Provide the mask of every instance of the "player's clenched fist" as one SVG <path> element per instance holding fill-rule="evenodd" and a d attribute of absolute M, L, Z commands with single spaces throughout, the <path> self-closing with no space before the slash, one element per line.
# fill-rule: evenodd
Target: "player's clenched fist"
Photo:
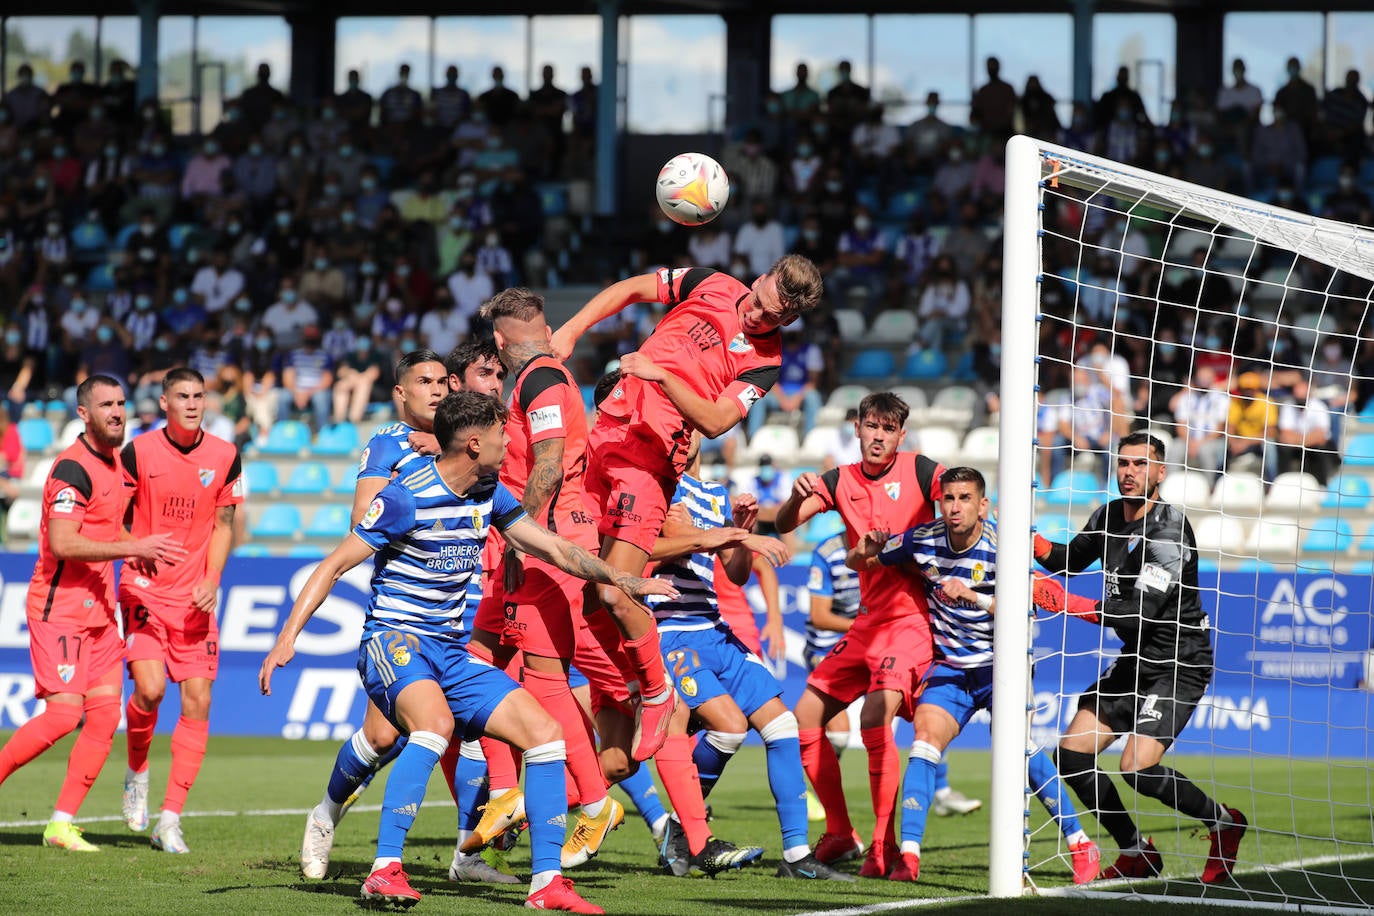
<path fill-rule="evenodd" d="M 815 472 L 806 471 L 798 475 L 793 484 L 792 495 L 794 499 L 800 501 L 815 493 L 821 477 Z"/>
<path fill-rule="evenodd" d="M 661 381 L 665 378 L 666 374 L 664 370 L 643 354 L 636 351 L 628 353 L 621 357 L 620 364 L 620 370 L 623 375 L 639 378 L 646 381 L 656 382 Z"/>

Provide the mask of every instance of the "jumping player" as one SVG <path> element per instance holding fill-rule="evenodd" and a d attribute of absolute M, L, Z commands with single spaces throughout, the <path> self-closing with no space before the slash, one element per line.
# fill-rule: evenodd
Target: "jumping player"
<path fill-rule="evenodd" d="M 292 660 L 295 639 L 344 572 L 375 555 L 375 569 L 358 666 L 369 697 L 409 739 L 393 765 L 384 794 L 376 860 L 360 894 L 367 903 L 411 905 L 419 899 L 400 864 L 404 841 L 423 800 L 430 774 L 453 737 L 489 733 L 524 750 L 533 861 L 528 907 L 591 913 L 602 911 L 583 900 L 559 870 L 559 852 L 565 820 L 564 744 L 561 725 L 503 672 L 471 657 L 456 637 L 468 601 L 469 581 L 478 568 L 483 542 L 491 525 L 502 531 L 509 543 L 567 572 L 625 589 L 635 598 L 674 592 L 663 583 L 623 575 L 580 548 L 530 521 L 512 494 L 495 479 L 504 455 L 506 410 L 494 397 L 461 391 L 447 396 L 435 411 L 434 430 L 443 448 L 440 457 L 391 482 L 378 494 L 353 532 L 324 560 L 308 580 L 260 673 L 260 687 L 268 695 L 272 672 Z"/>
<path fill-rule="evenodd" d="M 1158 438 L 1141 431 L 1122 437 L 1117 447 L 1116 477 L 1121 497 L 1097 509 L 1067 546 L 1035 536 L 1034 557 L 1052 574 L 1078 573 L 1099 560 L 1105 572 L 1105 594 L 1100 602 L 1069 594 L 1051 577 L 1037 577 L 1033 603 L 1042 610 L 1064 613 L 1111 628 L 1123 642 L 1121 653 L 1079 699 L 1077 712 L 1060 741 L 1057 760 L 1064 780 L 1111 834 L 1121 850 L 1118 860 L 1103 872 L 1102 878 L 1151 878 L 1162 873 L 1162 857 L 1151 840 L 1142 838 L 1110 777 L 1096 766 L 1096 758 L 1121 735 L 1127 736 L 1120 763 L 1123 779 L 1135 790 L 1206 824 L 1212 842 L 1200 881 L 1209 885 L 1229 878 L 1248 822 L 1239 810 L 1216 803 L 1184 775 L 1161 764 L 1162 757 L 1186 725 L 1209 684 L 1213 668 L 1210 623 L 1199 599 L 1196 541 L 1190 523 L 1181 510 L 1159 500 L 1158 489 L 1166 475 L 1165 448 Z"/>
<path fill-rule="evenodd" d="M 901 773 L 891 726 L 894 716 L 911 717 L 916 695 L 933 657 L 925 591 L 910 573 L 894 568 L 875 568 L 859 574 L 861 608 L 853 626 L 809 676 L 806 689 L 795 707 L 806 771 L 826 811 L 826 832 L 816 846 L 816 858 L 828 864 L 856 856 L 864 849 L 849 820 L 835 750 L 825 739 L 824 726 L 840 711 L 862 695 L 861 733 L 868 755 L 871 794 L 875 815 L 874 840 L 860 873 L 864 877 L 884 877 L 895 867 L 898 854 L 893 813 Z M 861 447 L 862 461 L 820 474 L 801 473 L 777 514 L 777 529 L 786 534 L 821 511 L 837 510 L 845 524 L 847 541 L 852 546 L 871 529 L 901 531 L 932 520 L 940 497 L 939 477 L 944 467 L 923 455 L 899 451 L 909 410 L 904 401 L 888 391 L 868 395 L 860 404 L 856 431 Z"/>
<path fill-rule="evenodd" d="M 231 548 L 236 507 L 243 501 L 240 457 L 235 445 L 203 431 L 206 386 L 199 371 L 181 366 L 164 375 L 160 406 L 168 420 L 162 430 L 135 438 L 121 452 L 126 493 L 132 496 L 128 515 L 136 538 L 167 531 L 188 547 L 186 561 L 172 565 L 125 569 L 120 579 L 119 600 L 124 619 L 126 658 L 134 689 L 126 707 L 128 762 L 122 809 L 128 828 L 139 832 L 148 825 L 149 749 L 168 679 L 180 687 L 181 712 L 171 739 L 172 760 L 161 815 L 150 837 L 153 848 L 173 853 L 189 853 L 180 825 L 180 813 L 203 760 L 207 746 L 211 689 L 218 670 L 218 627 L 215 614 L 220 579 Z"/>
<path fill-rule="evenodd" d="M 902 790 L 901 859 L 889 878 L 898 881 L 917 881 L 920 871 L 920 855 L 927 815 L 934 807 L 937 771 L 946 748 L 980 709 L 992 709 L 992 644 L 997 545 L 995 523 L 989 519 L 984 477 L 976 469 L 956 466 L 941 475 L 941 520 L 890 537 L 887 531 L 869 532 L 847 555 L 847 564 L 855 570 L 901 566 L 920 576 L 927 595 L 938 659 L 926 678 L 913 721 L 915 734 Z M 1061 829 L 1070 850 L 1075 884 L 1086 884 L 1098 876 L 1101 851 L 1082 830 L 1048 754 L 1035 747 L 1028 760 L 1031 786 Z"/>
<path fill-rule="evenodd" d="M 600 516 L 601 556 L 614 567 L 633 574 L 643 572 L 683 469 L 693 429 L 713 438 L 734 427 L 777 381 L 781 352 L 779 328 L 815 307 L 823 290 L 818 269 L 804 257 L 789 254 L 749 287 L 725 274 L 701 268 L 663 270 L 617 282 L 594 297 L 552 337 L 553 355 L 566 360 L 583 332 L 635 302 L 663 302 L 669 309 L 639 349 L 620 358 L 621 381 L 604 401 L 589 440 L 590 458 L 586 486 L 592 510 Z M 636 760 L 648 759 L 662 744 L 673 707 L 673 692 L 666 683 L 655 624 L 614 589 L 600 588 L 599 596 L 624 635 L 624 647 L 640 683 L 642 702 L 633 755 Z"/>
<path fill-rule="evenodd" d="M 26 596 L 26 613 L 36 697 L 45 701 L 45 709 L 24 723 L 0 749 L 0 783 L 85 722 L 69 756 L 66 775 L 51 819 L 43 832 L 43 845 L 81 852 L 97 851 L 72 821 L 110 752 L 119 721 L 124 649 L 115 620 L 115 560 L 156 563 L 170 570 L 188 558 L 173 533 L 164 531 L 132 541 L 122 529 L 127 503 L 119 452 L 125 430 L 125 393 L 119 381 L 107 375 L 91 375 L 77 389 L 77 412 L 85 427 L 78 440 L 58 455 L 44 485 L 37 563 Z"/>

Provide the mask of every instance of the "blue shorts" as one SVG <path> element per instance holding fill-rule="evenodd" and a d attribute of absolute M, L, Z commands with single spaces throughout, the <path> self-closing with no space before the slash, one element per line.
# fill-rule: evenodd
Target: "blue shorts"
<path fill-rule="evenodd" d="M 958 669 L 938 661 L 928 671 L 918 705 L 933 705 L 946 711 L 958 722 L 961 729 L 965 727 L 976 712 L 981 709 L 991 709 L 993 692 L 993 669 L 991 665 L 970 669 Z"/>
<path fill-rule="evenodd" d="M 589 680 L 574 666 L 569 666 L 568 680 L 570 689 L 589 686 Z"/>
<path fill-rule="evenodd" d="M 492 712 L 507 695 L 518 688 L 518 684 L 502 671 L 472 656 L 451 638 L 427 636 L 399 631 L 381 631 L 365 637 L 359 649 L 358 670 L 368 697 L 394 726 L 404 731 L 396 715 L 395 702 L 402 690 L 416 681 L 429 680 L 436 682 L 444 692 L 455 720 L 455 737 L 464 741 L 481 735 Z"/>
<path fill-rule="evenodd" d="M 666 671 L 679 694 L 693 710 L 719 696 L 729 696 L 747 717 L 772 699 L 781 696 L 782 686 L 758 658 L 723 623 L 709 629 L 695 630 L 660 630 L 660 641 Z"/>

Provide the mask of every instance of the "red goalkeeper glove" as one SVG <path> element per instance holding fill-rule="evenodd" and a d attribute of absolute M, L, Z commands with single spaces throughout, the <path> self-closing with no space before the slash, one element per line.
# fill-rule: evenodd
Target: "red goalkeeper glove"
<path fill-rule="evenodd" d="M 1051 613 L 1064 613 L 1096 624 L 1101 622 L 1098 611 L 1099 603 L 1088 598 L 1068 593 L 1064 587 L 1057 579 L 1035 572 L 1033 590 L 1033 603 L 1036 608 Z"/>
<path fill-rule="evenodd" d="M 1038 560 L 1044 558 L 1050 553 L 1052 546 L 1050 542 L 1038 533 L 1033 535 L 1033 558 Z"/>

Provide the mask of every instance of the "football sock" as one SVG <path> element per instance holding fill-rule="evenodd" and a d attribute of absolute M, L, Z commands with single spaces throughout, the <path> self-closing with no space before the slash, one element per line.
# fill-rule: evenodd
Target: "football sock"
<path fill-rule="evenodd" d="M 868 764 L 872 802 L 875 816 L 874 843 L 887 842 L 895 845 L 895 828 L 893 814 L 900 785 L 900 765 L 892 730 L 888 725 L 862 729 L 861 736 L 868 753 Z"/>
<path fill-rule="evenodd" d="M 439 762 L 439 767 L 443 776 L 443 781 L 457 806 L 458 800 L 458 793 L 456 785 L 456 774 L 460 752 L 461 741 L 451 741 L 446 749 Z"/>
<path fill-rule="evenodd" d="M 378 859 L 389 858 L 400 859 L 407 834 L 413 823 L 423 801 L 431 774 L 448 745 L 448 740 L 435 732 L 413 731 L 405 747 L 396 759 L 388 776 L 383 797 L 376 852 Z"/>
<path fill-rule="evenodd" d="M 948 763 L 942 755 L 935 769 L 933 791 L 936 792 L 950 788 L 948 777 Z"/>
<path fill-rule="evenodd" d="M 654 758 L 659 774 L 688 842 L 690 852 L 694 855 L 700 852 L 711 835 L 705 820 L 705 807 L 698 774 L 692 759 L 692 744 L 689 736 L 670 733 Z"/>
<path fill-rule="evenodd" d="M 659 636 L 656 627 L 651 627 L 649 631 L 636 639 L 624 641 L 624 648 L 633 670 L 638 677 L 640 683 L 641 695 L 646 701 L 654 701 L 668 690 L 661 652 Z"/>
<path fill-rule="evenodd" d="M 630 799 L 652 833 L 661 819 L 667 816 L 662 804 L 653 778 L 647 767 L 639 766 L 635 772 L 618 783 L 620 787 Z"/>
<path fill-rule="evenodd" d="M 1137 846 L 1140 836 L 1134 822 L 1126 810 L 1115 785 L 1107 774 L 1097 769 L 1095 755 L 1061 748 L 1057 751 L 1060 777 L 1071 788 L 1088 810 L 1094 814 L 1102 826 L 1110 833 L 1120 849 L 1125 852 Z"/>
<path fill-rule="evenodd" d="M 180 716 L 171 739 L 171 763 L 163 810 L 179 814 L 183 809 L 189 791 L 197 776 L 205 755 L 208 742 L 208 721 L 190 719 Z"/>
<path fill-rule="evenodd" d="M 1180 812 L 1212 826 L 1220 822 L 1227 814 L 1224 808 L 1211 799 L 1186 777 L 1174 770 L 1159 764 L 1136 771 L 1126 771 L 1121 775 L 1135 791 L 1156 799 Z"/>
<path fill-rule="evenodd" d="M 570 691 L 566 674 L 553 674 L 526 667 L 524 671 L 524 686 L 548 713 L 563 726 L 568 771 L 575 786 L 573 802 L 585 806 L 606 799 L 607 786 L 593 740 L 592 725 Z"/>
<path fill-rule="evenodd" d="M 61 702 L 49 702 L 42 713 L 30 719 L 15 732 L 0 751 L 0 784 L 16 770 L 40 755 L 63 737 L 75 730 L 80 723 L 83 712 L 81 705 Z"/>
<path fill-rule="evenodd" d="M 70 754 L 66 775 L 57 800 L 57 809 L 65 813 L 76 814 L 109 755 L 120 719 L 120 697 L 116 694 L 106 694 L 85 698 L 85 722 Z"/>
<path fill-rule="evenodd" d="M 1036 749 L 1028 761 L 1028 776 L 1030 784 L 1046 810 L 1057 822 L 1062 834 L 1067 838 L 1071 837 L 1081 832 L 1081 826 L 1076 814 L 1075 807 L 1064 791 L 1062 782 L 1051 758 L 1044 750 Z"/>
<path fill-rule="evenodd" d="M 825 736 L 833 749 L 837 759 L 842 756 L 843 752 L 847 749 L 850 736 L 850 733 L 848 729 L 840 731 L 834 730 L 826 730 Z"/>
<path fill-rule="evenodd" d="M 697 768 L 703 797 L 709 796 L 725 767 L 747 737 L 745 733 L 732 733 L 709 730 L 700 736 L 693 753 L 693 761 Z"/>
<path fill-rule="evenodd" d="M 328 783 L 323 806 L 329 813 L 332 822 L 337 824 L 342 816 L 343 804 L 347 799 L 375 769 L 380 756 L 367 740 L 360 727 L 339 749 Z"/>
<path fill-rule="evenodd" d="M 461 741 L 458 761 L 453 779 L 453 786 L 458 813 L 458 828 L 471 832 L 480 821 L 480 808 L 487 801 L 486 780 L 486 763 L 479 741 Z"/>
<path fill-rule="evenodd" d="M 483 735 L 479 740 L 482 751 L 487 763 L 489 792 L 492 797 L 498 797 L 506 791 L 517 788 L 519 784 L 519 766 L 517 753 L 513 747 L 506 742 Z"/>
<path fill-rule="evenodd" d="M 825 832 L 847 837 L 852 835 L 853 829 L 847 810 L 838 759 L 833 747 L 827 742 L 822 728 L 799 730 L 799 739 L 803 765 L 814 791 L 825 809 L 826 819 Z"/>
<path fill-rule="evenodd" d="M 902 802 L 901 825 L 902 848 L 906 852 L 908 843 L 920 843 L 923 839 L 931 803 L 934 797 L 942 755 L 940 750 L 927 742 L 917 740 L 912 744 L 901 791 Z"/>
<path fill-rule="evenodd" d="M 778 716 L 764 726 L 759 733 L 765 745 L 768 778 L 778 815 L 785 850 L 808 847 L 808 828 L 805 773 L 802 767 L 797 722 L 794 715 L 789 711 Z"/>
<path fill-rule="evenodd" d="M 536 875 L 543 872 L 559 872 L 561 868 L 561 852 L 566 830 L 567 810 L 565 806 L 565 771 L 566 751 L 564 742 L 560 740 L 536 746 L 525 751 L 523 757 L 526 769 L 526 810 L 529 827 L 531 854 L 531 872 Z"/>
<path fill-rule="evenodd" d="M 142 772 L 147 769 L 149 749 L 158 717 L 157 708 L 145 712 L 131 696 L 125 707 L 126 737 L 128 757 L 128 768 L 136 773 Z"/>

